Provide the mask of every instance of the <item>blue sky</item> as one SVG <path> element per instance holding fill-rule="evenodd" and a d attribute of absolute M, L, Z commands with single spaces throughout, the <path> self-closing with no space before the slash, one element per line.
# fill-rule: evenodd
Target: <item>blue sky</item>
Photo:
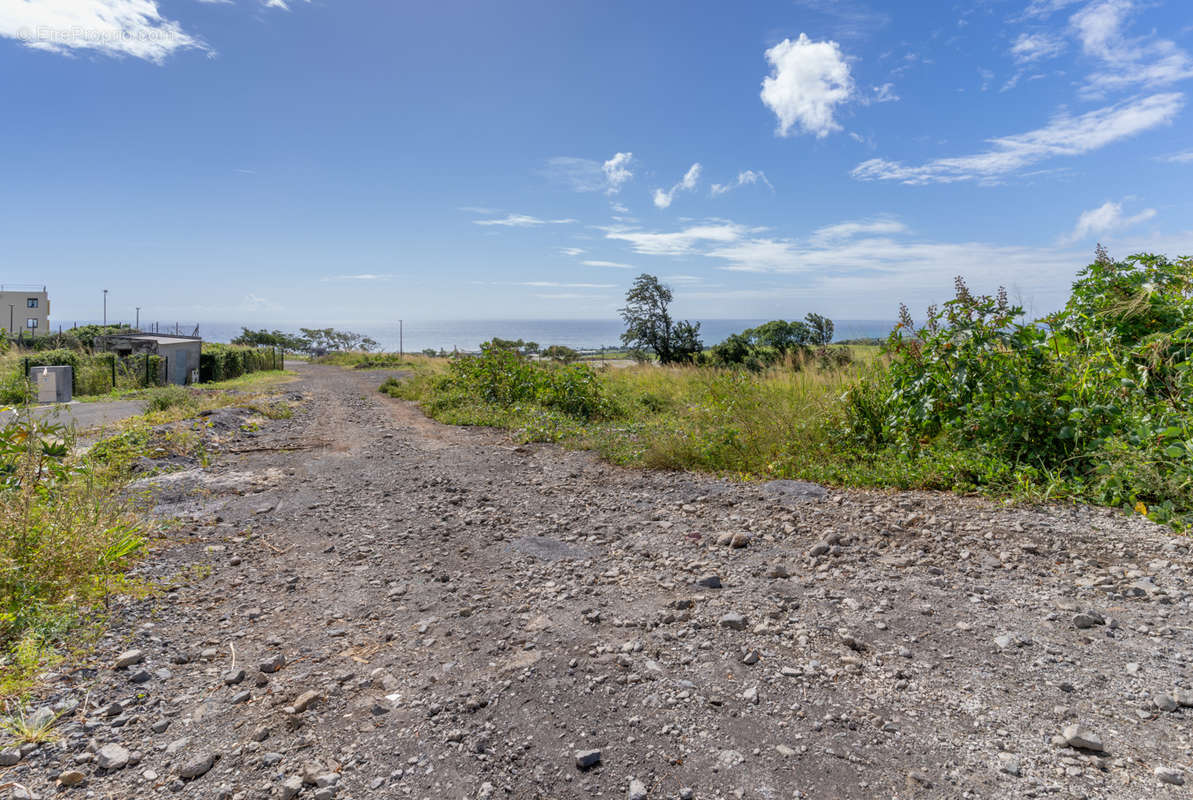
<path fill-rule="evenodd" d="M 429 318 L 609 318 L 640 271 L 658 275 L 675 288 L 677 312 L 694 317 L 798 317 L 812 309 L 840 318 L 892 318 L 900 300 L 915 309 L 949 296 L 954 274 L 989 292 L 1003 283 L 1034 312 L 1055 308 L 1099 240 L 1118 256 L 1145 249 L 1174 256 L 1193 253 L 1193 150 L 1187 92 L 1193 83 L 1193 11 L 1185 0 L 971 0 L 914 3 L 799 0 L 780 2 L 363 2 L 351 0 L 0 0 L 0 148 L 6 153 L 0 222 L 5 281 L 47 283 L 56 322 L 99 317 L 103 287 L 110 289 L 110 317 L 194 321 L 311 324 Z"/>

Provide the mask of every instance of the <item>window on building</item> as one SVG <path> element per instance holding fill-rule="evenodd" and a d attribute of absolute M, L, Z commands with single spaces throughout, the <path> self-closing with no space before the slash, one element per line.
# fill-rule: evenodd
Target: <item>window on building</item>
<path fill-rule="evenodd" d="M 32 329 L 37 329 L 39 322 L 37 318 L 27 318 L 27 328 Z"/>
<path fill-rule="evenodd" d="M 27 299 L 27 308 L 33 309 L 38 308 L 39 304 L 39 298 L 32 297 Z"/>

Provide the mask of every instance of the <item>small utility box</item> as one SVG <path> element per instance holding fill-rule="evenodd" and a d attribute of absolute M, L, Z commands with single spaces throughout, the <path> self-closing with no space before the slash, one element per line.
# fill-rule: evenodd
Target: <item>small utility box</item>
<path fill-rule="evenodd" d="M 37 366 L 30 368 L 29 377 L 35 385 L 38 403 L 66 403 L 72 401 L 72 366 Z"/>

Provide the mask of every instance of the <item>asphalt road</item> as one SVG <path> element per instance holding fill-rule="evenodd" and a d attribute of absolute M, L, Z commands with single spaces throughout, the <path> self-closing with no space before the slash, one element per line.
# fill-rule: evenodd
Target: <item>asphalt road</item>
<path fill-rule="evenodd" d="M 42 404 L 29 407 L 29 412 L 41 419 L 49 419 L 74 428 L 80 432 L 90 430 L 140 414 L 144 411 L 144 400 L 112 400 L 91 402 L 73 402 L 65 404 Z M 0 412 L 0 424 L 6 424 L 15 418 L 22 410 L 9 407 Z"/>

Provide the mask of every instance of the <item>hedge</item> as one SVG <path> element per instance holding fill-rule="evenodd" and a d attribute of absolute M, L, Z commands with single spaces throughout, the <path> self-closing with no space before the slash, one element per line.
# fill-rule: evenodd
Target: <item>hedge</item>
<path fill-rule="evenodd" d="M 218 343 L 205 344 L 200 357 L 200 382 L 229 380 L 252 372 L 281 368 L 281 364 L 278 353 L 274 348 L 257 348 L 227 345 Z"/>

